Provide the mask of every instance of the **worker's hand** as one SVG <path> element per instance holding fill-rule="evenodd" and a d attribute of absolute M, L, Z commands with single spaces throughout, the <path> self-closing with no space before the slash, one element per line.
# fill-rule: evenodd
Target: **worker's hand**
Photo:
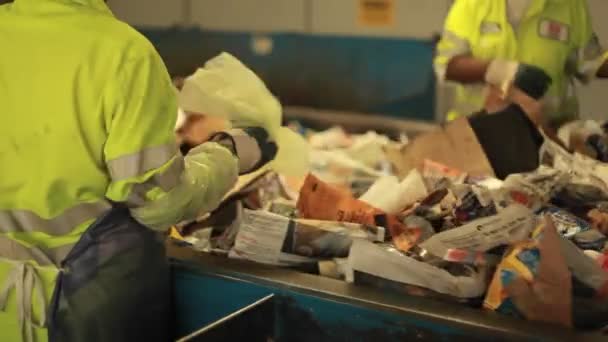
<path fill-rule="evenodd" d="M 267 163 L 275 158 L 278 150 L 276 143 L 270 140 L 269 136 L 265 129 L 257 127 L 249 127 L 251 128 L 235 129 L 214 135 L 211 140 L 219 143 L 231 149 L 234 154 L 239 158 L 239 170 L 240 174 L 244 174 L 252 172 L 260 168 Z"/>
<path fill-rule="evenodd" d="M 551 83 L 551 79 L 542 69 L 535 66 L 507 60 L 495 59 L 488 66 L 485 77 L 486 82 L 497 87 L 501 90 L 504 97 L 508 96 L 512 88 L 516 88 L 522 91 L 531 98 L 539 100 L 545 95 Z"/>
<path fill-rule="evenodd" d="M 212 135 L 218 132 L 225 130 L 229 125 L 228 121 L 222 118 L 195 113 L 183 112 L 183 118 L 176 128 L 176 131 L 178 143 L 185 143 L 192 147 L 197 146 L 209 140 Z"/>
<path fill-rule="evenodd" d="M 494 59 L 496 60 L 491 61 L 486 70 L 485 78 L 485 82 L 496 87 L 504 94 L 506 95 L 514 82 L 515 78 L 520 66 L 519 62 L 499 59 Z"/>

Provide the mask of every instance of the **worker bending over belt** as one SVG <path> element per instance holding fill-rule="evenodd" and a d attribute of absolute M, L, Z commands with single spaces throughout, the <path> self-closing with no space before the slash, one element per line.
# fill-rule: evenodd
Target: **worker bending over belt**
<path fill-rule="evenodd" d="M 256 169 L 275 156 L 276 146 L 261 127 L 216 135 L 213 140 L 220 142 L 200 145 L 183 157 L 176 146 L 174 132 L 177 112 L 176 93 L 162 60 L 149 42 L 134 30 L 114 17 L 103 0 L 16 0 L 0 7 L 0 195 L 0 341 L 129 341 L 169 341 L 170 296 L 168 270 L 160 234 L 174 224 L 215 209 L 224 195 L 235 183 L 238 174 Z"/>
<path fill-rule="evenodd" d="M 552 80 L 552 85 L 543 100 L 544 126 L 554 128 L 578 116 L 578 104 L 574 90 L 574 78 L 585 83 L 597 76 L 608 77 L 608 54 L 601 46 L 593 30 L 587 2 L 583 0 L 455 0 L 446 21 L 443 37 L 439 43 L 435 66 L 439 79 L 458 82 L 453 107 L 448 114 L 448 120 L 479 111 L 484 105 L 487 84 L 498 86 L 508 96 L 514 79 L 522 75 L 522 69 L 529 65 L 541 68 Z"/>

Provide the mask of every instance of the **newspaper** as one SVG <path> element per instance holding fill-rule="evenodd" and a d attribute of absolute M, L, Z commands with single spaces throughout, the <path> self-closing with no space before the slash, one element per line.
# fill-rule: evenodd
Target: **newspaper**
<path fill-rule="evenodd" d="M 283 216 L 263 211 L 255 211 L 245 210 L 243 222 L 237 235 L 235 245 L 230 254 L 231 257 L 246 259 L 266 264 L 288 266 L 314 262 L 324 258 L 334 258 L 347 257 L 352 243 L 354 239 L 367 239 L 371 241 L 382 241 L 386 238 L 384 228 L 349 223 L 311 220 L 293 220 Z"/>
<path fill-rule="evenodd" d="M 444 270 L 423 262 L 421 262 L 397 252 L 390 251 L 380 246 L 364 240 L 355 240 L 352 246 L 346 269 L 346 280 L 351 283 L 356 281 L 356 273 L 362 273 L 404 284 L 412 285 L 432 290 L 439 293 L 461 298 L 473 298 L 482 296 L 486 289 L 485 272 L 476 272 L 471 268 L 471 276 L 455 276 Z"/>
<path fill-rule="evenodd" d="M 439 257 L 443 257 L 451 249 L 463 249 L 484 252 L 500 245 L 515 242 L 527 238 L 536 225 L 536 219 L 532 211 L 521 205 L 517 204 L 513 204 L 494 216 L 477 219 L 457 228 L 436 234 L 424 242 L 419 246 L 432 254 Z"/>

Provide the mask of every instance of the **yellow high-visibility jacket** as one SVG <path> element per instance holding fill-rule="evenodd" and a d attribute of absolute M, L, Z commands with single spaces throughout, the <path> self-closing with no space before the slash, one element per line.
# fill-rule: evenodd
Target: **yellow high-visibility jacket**
<path fill-rule="evenodd" d="M 444 34 L 438 46 L 438 54 L 435 60 L 435 69 L 440 81 L 444 80 L 448 63 L 453 56 L 468 55 L 485 60 L 489 60 L 497 58 L 517 61 L 540 67 L 554 80 L 545 99 L 548 110 L 547 114 L 550 122 L 558 123 L 578 116 L 578 105 L 574 91 L 573 82 L 575 78 L 585 82 L 594 77 L 600 67 L 608 58 L 608 54 L 602 48 L 593 30 L 586 0 L 533 0 L 517 27 L 513 27 L 509 20 L 506 0 L 455 0 L 445 23 Z M 480 110 L 484 106 L 484 84 L 457 85 L 453 107 L 447 119 L 453 119 L 461 115 L 467 115 Z"/>
<path fill-rule="evenodd" d="M 212 210 L 236 181 L 238 171 L 237 161 L 230 151 L 216 144 L 207 144 L 196 149 L 195 153 L 183 158 L 176 147 L 174 132 L 177 113 L 176 93 L 162 60 L 151 44 L 136 31 L 114 17 L 103 0 L 17 0 L 13 3 L 0 6 L 0 341 L 18 340 L 25 327 L 36 328 L 36 337 L 44 336 L 44 306 L 39 296 L 30 297 L 40 289 L 39 282 L 44 282 L 45 299 L 49 300 L 58 266 L 89 225 L 115 202 L 126 204 L 141 223 L 155 229 L 164 229 L 199 210 Z M 29 284 L 22 279 L 38 279 Z M 167 200 L 171 195 L 179 200 Z"/>

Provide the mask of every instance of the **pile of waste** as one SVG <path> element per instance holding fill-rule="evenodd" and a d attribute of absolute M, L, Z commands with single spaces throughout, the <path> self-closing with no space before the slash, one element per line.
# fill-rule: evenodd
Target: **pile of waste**
<path fill-rule="evenodd" d="M 339 127 L 306 135 L 307 142 L 280 125 L 281 107 L 260 81 L 230 55 L 220 55 L 189 80 L 202 89 L 191 94 L 181 91 L 186 110 L 203 113 L 210 107 L 234 124 L 262 125 L 275 134 L 282 152 L 270 167 L 242 177 L 217 210 L 193 222 L 173 228 L 172 235 L 199 251 L 281 267 L 288 267 L 365 286 L 454 302 L 531 320 L 550 322 L 580 329 L 599 329 L 608 325 L 608 145 L 607 126 L 592 122 L 579 122 L 566 126 L 558 134 L 564 144 L 558 144 L 547 138 L 540 151 L 541 166 L 531 172 L 511 174 L 503 179 L 495 179 L 494 155 L 488 156 L 488 148 L 482 149 L 471 125 L 465 120 L 458 120 L 437 131 L 408 142 L 406 137 L 397 142 L 374 132 L 352 136 Z M 308 175 L 301 177 L 297 171 L 309 168 Z"/>
<path fill-rule="evenodd" d="M 548 142 L 543 149 L 543 160 L 550 161 L 533 172 L 511 175 L 503 181 L 490 177 L 472 176 L 427 159 L 422 169 L 413 169 L 401 180 L 393 173 L 390 159 L 384 151 L 408 142 L 394 142 L 379 134 L 349 135 L 338 127 L 307 136 L 311 149 L 311 173 L 304 178 L 286 177 L 268 170 L 243 177 L 218 210 L 200 221 L 179 228 L 184 240 L 200 251 L 271 265 L 293 268 L 362 285 L 455 302 L 528 319 L 558 323 L 583 329 L 596 329 L 608 324 L 608 245 L 608 164 L 578 153 L 571 154 L 556 144 Z"/>

